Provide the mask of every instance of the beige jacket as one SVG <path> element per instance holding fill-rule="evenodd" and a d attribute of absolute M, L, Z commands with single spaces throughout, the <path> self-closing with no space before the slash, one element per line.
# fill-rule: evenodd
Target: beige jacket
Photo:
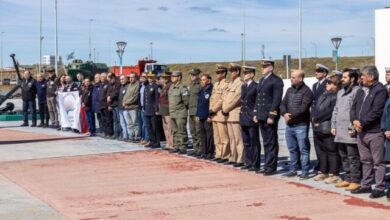
<path fill-rule="evenodd" d="M 212 94 L 210 98 L 210 110 L 215 114 L 212 118 L 213 121 L 218 122 L 226 122 L 227 118 L 227 117 L 222 114 L 222 108 L 223 96 L 226 94 L 228 85 L 228 80 L 224 79 L 220 81 L 215 83 L 213 89 Z"/>
<path fill-rule="evenodd" d="M 234 80 L 234 81 L 230 82 L 227 88 L 226 95 L 223 96 L 222 111 L 226 113 L 230 113 L 228 115 L 227 122 L 239 122 L 241 105 L 241 91 L 242 81 L 239 77 Z"/>

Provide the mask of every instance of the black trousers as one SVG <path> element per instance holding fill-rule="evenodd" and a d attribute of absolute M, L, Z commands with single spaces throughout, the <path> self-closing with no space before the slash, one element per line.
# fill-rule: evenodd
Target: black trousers
<path fill-rule="evenodd" d="M 112 111 L 110 111 L 106 108 L 102 109 L 101 108 L 102 124 L 102 130 L 104 135 L 107 136 L 112 136 L 113 134 L 113 115 Z"/>
<path fill-rule="evenodd" d="M 153 147 L 160 147 L 161 135 L 162 134 L 161 125 L 162 121 L 160 116 L 152 115 L 154 116 L 146 116 L 146 125 L 148 132 L 150 142 Z"/>
<path fill-rule="evenodd" d="M 318 134 L 315 133 L 317 132 L 313 132 L 313 140 L 314 144 L 315 152 L 317 159 L 317 163 L 312 166 L 315 168 L 313 168 L 315 172 L 320 170 L 320 154 L 321 150 L 319 144 L 318 138 Z M 313 129 L 313 126 L 312 127 Z"/>
<path fill-rule="evenodd" d="M 207 122 L 207 119 L 202 119 L 199 124 L 200 128 L 200 143 L 201 153 L 205 154 L 206 155 L 214 155 L 215 147 L 214 142 L 213 129 L 212 122 Z"/>
<path fill-rule="evenodd" d="M 341 161 L 345 175 L 344 180 L 348 182 L 356 183 L 360 184 L 362 172 L 361 171 L 360 157 L 358 149 L 357 144 L 352 144 L 338 143 L 339 150 L 339 154 L 341 158 Z"/>
<path fill-rule="evenodd" d="M 260 166 L 260 150 L 259 131 L 258 126 L 241 126 L 242 130 L 243 143 L 244 147 L 244 159 L 245 163 L 248 167 L 255 168 L 259 168 Z"/>
<path fill-rule="evenodd" d="M 334 138 L 331 134 L 329 135 L 325 135 L 320 133 L 314 132 L 317 138 L 319 158 L 319 170 L 321 173 L 328 174 L 339 175 L 340 165 L 340 157 L 338 151 L 338 146 L 339 145 L 334 142 Z"/>
<path fill-rule="evenodd" d="M 38 105 L 40 117 L 41 123 L 42 124 L 49 125 L 49 121 L 50 117 L 48 109 L 47 103 L 41 103 Z"/>
<path fill-rule="evenodd" d="M 279 147 L 278 136 L 278 119 L 274 119 L 274 124 L 270 125 L 268 125 L 266 121 L 260 121 L 259 126 L 261 133 L 262 139 L 263 141 L 265 162 L 264 163 L 264 170 L 267 171 L 275 171 L 277 170 L 278 158 Z"/>

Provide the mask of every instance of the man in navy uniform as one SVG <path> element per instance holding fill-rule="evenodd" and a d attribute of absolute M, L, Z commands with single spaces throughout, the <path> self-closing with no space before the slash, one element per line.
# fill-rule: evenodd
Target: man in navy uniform
<path fill-rule="evenodd" d="M 155 73 L 151 72 L 147 74 L 149 83 L 145 89 L 144 99 L 144 103 L 146 119 L 146 126 L 148 131 L 150 142 L 147 146 L 146 144 L 145 147 L 156 148 L 160 148 L 161 128 L 161 117 L 159 114 L 159 103 L 160 89 L 159 85 L 157 85 L 156 81 L 156 77 Z"/>
<path fill-rule="evenodd" d="M 325 92 L 327 83 L 327 76 L 329 72 L 329 68 L 322 64 L 316 64 L 315 75 L 315 76 L 318 81 L 313 85 L 312 89 L 313 95 L 313 99 L 312 108 L 315 106 L 318 99 L 321 95 Z M 317 158 L 317 161 L 320 161 L 318 160 L 320 153 L 321 149 L 320 149 L 318 144 L 317 137 L 314 133 L 313 136 L 313 140 L 316 154 Z M 319 169 L 319 162 L 317 162 L 318 163 L 314 166 L 314 170 L 316 173 Z"/>
<path fill-rule="evenodd" d="M 256 107 L 254 110 L 255 115 L 252 120 L 259 123 L 261 134 L 263 141 L 265 158 L 264 169 L 257 172 L 266 175 L 272 175 L 276 173 L 278 158 L 279 147 L 278 140 L 278 123 L 280 116 L 280 106 L 282 98 L 284 85 L 282 79 L 273 72 L 274 68 L 274 61 L 270 60 L 262 60 L 262 74 L 263 76 L 259 82 L 257 89 Z"/>
<path fill-rule="evenodd" d="M 244 82 L 241 88 L 241 101 L 240 120 L 240 124 L 242 129 L 242 133 L 244 148 L 244 159 L 245 165 L 240 169 L 247 169 L 250 171 L 258 171 L 260 164 L 260 154 L 259 131 L 257 123 L 253 121 L 255 105 L 256 101 L 256 95 L 257 83 L 253 79 L 255 75 L 255 67 L 251 66 L 243 66 L 242 69 L 244 76 Z"/>

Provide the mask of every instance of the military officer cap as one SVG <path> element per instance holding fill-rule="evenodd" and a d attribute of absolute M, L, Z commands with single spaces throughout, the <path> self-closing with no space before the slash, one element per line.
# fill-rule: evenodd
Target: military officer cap
<path fill-rule="evenodd" d="M 390 73 L 390 67 L 385 67 L 385 69 L 386 73 Z"/>
<path fill-rule="evenodd" d="M 232 71 L 238 71 L 236 70 L 240 71 L 241 70 L 241 66 L 237 64 L 233 63 L 230 63 L 229 66 L 229 70 Z"/>
<path fill-rule="evenodd" d="M 322 64 L 316 64 L 316 72 L 322 72 L 329 73 L 329 68 Z"/>
<path fill-rule="evenodd" d="M 256 69 L 254 66 L 242 66 L 243 73 L 244 72 L 251 72 L 255 73 Z"/>
<path fill-rule="evenodd" d="M 336 76 L 342 76 L 342 72 L 335 70 L 331 72 L 333 73 L 332 74 Z"/>
<path fill-rule="evenodd" d="M 156 77 L 156 74 L 153 72 L 149 72 L 147 75 L 147 77 Z"/>
<path fill-rule="evenodd" d="M 224 66 L 219 64 L 216 64 L 216 72 L 227 72 L 228 71 L 227 67 Z"/>
<path fill-rule="evenodd" d="M 168 71 L 164 72 L 163 72 L 161 76 L 162 77 L 170 77 L 172 73 Z"/>
<path fill-rule="evenodd" d="M 182 76 L 182 72 L 180 71 L 172 71 L 174 72 L 170 75 L 173 76 Z"/>
<path fill-rule="evenodd" d="M 196 75 L 196 76 L 200 75 L 202 71 L 200 69 L 196 68 L 193 69 L 189 72 L 191 76 L 192 75 Z"/>
<path fill-rule="evenodd" d="M 55 71 L 55 69 L 53 67 L 49 67 L 45 70 L 50 73 L 56 72 Z"/>
<path fill-rule="evenodd" d="M 272 65 L 273 67 L 275 62 L 273 60 L 269 59 L 262 59 L 261 62 L 262 67 L 263 66 L 267 66 Z"/>

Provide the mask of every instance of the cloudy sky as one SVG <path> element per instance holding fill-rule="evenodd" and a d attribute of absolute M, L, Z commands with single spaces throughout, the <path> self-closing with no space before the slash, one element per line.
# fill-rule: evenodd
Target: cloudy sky
<path fill-rule="evenodd" d="M 241 60 L 241 34 L 243 30 L 243 15 L 245 10 L 247 43 L 246 55 L 247 59 L 259 59 L 261 55 L 261 46 L 265 44 L 265 56 L 280 59 L 285 54 L 290 54 L 294 57 L 298 56 L 298 0 L 162 0 L 158 1 L 148 0 L 58 0 L 59 53 L 64 57 L 74 51 L 76 57 L 84 60 L 88 58 L 89 49 L 88 42 L 89 19 L 95 19 L 92 23 L 92 48 L 96 48 L 95 60 L 113 65 L 117 59 L 115 41 L 122 40 L 128 42 L 124 57 L 124 65 L 133 65 L 140 58 L 150 56 L 150 42 L 153 42 L 154 58 L 163 63 L 176 63 Z M 303 56 L 313 57 L 317 46 L 318 56 L 330 56 L 332 48 L 330 37 L 340 36 L 344 38 L 340 50 L 341 56 L 351 56 L 372 55 L 374 43 L 374 10 L 390 5 L 390 0 L 303 0 Z M 39 63 L 39 0 L 0 0 L 0 32 L 4 32 L 4 66 L 10 66 L 9 53 L 16 53 L 21 64 Z M 54 0 L 43 0 L 43 54 L 54 54 L 54 33 L 55 21 Z"/>

